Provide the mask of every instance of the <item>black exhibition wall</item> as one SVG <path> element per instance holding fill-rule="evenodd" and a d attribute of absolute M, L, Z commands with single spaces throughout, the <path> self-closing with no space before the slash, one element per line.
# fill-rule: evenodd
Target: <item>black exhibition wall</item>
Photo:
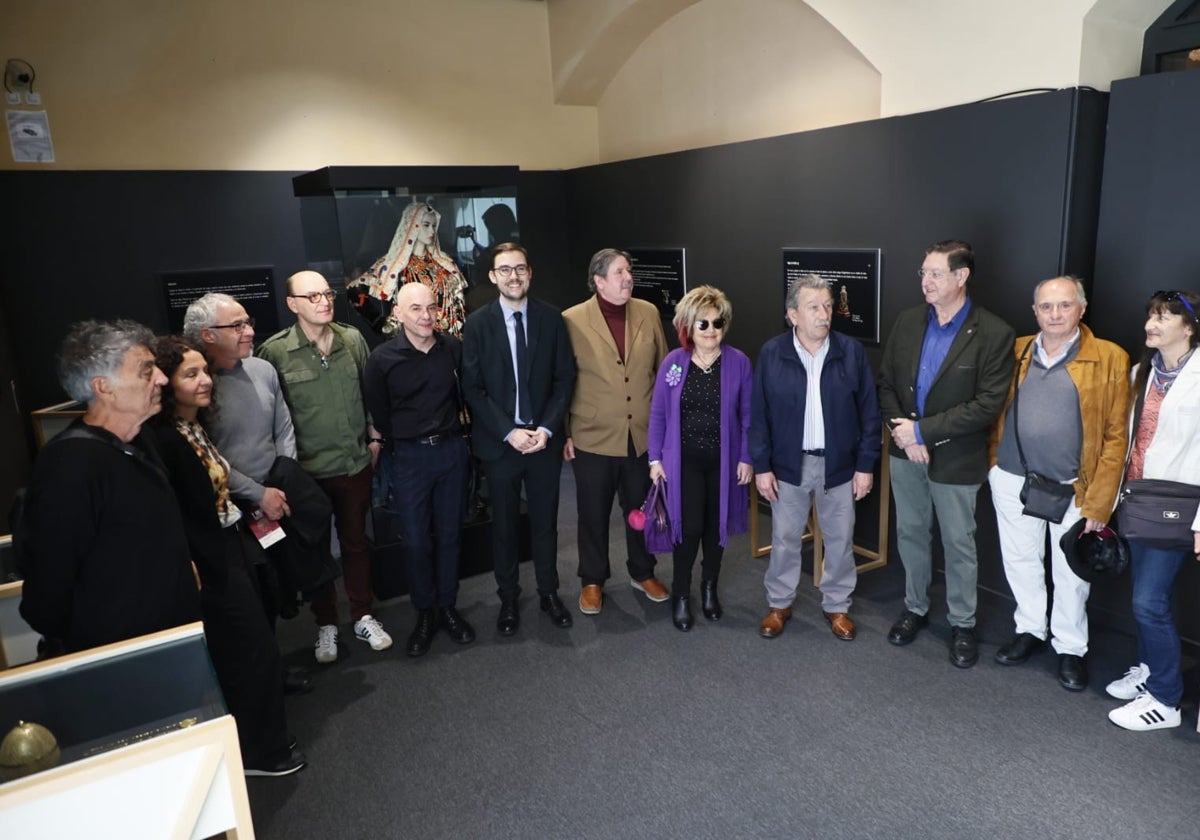
<path fill-rule="evenodd" d="M 1200 72 L 1191 71 L 1151 75 L 1115 82 L 1111 90 L 1090 323 L 1098 334 L 1124 345 L 1136 362 L 1144 344 L 1145 303 L 1156 290 L 1187 289 L 1200 292 L 1200 165 L 1196 156 L 1200 143 Z M 1200 600 L 1200 564 L 1185 564 L 1176 589 L 1176 612 L 1184 637 L 1200 641 L 1200 615 L 1193 606 Z M 1127 579 L 1093 592 L 1092 601 L 1128 612 L 1130 599 Z"/>

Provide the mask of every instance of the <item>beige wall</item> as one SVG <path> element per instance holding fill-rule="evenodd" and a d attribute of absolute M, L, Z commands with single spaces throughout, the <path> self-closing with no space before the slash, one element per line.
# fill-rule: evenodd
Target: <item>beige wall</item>
<path fill-rule="evenodd" d="M 1142 33 L 1171 0 L 701 0 L 212 0 L 36 0 L 8 4 L 0 21 L 0 60 L 18 56 L 33 63 L 54 139 L 57 163 L 20 168 L 95 168 L 310 169 L 328 165 L 423 165 L 516 164 L 529 169 L 563 168 L 959 104 L 1022 88 L 1107 84 L 1136 72 Z M 0 168 L 18 168 L 2 150 Z"/>
<path fill-rule="evenodd" d="M 676 14 L 650 34 L 613 77 L 599 101 L 600 160 L 614 160 L 782 134 L 878 117 L 880 75 L 847 40 L 804 4 L 793 0 L 702 0 Z"/>
<path fill-rule="evenodd" d="M 340 0 L 40 0 L 7 4 L 0 25 L 0 58 L 20 57 L 33 63 L 54 140 L 57 168 L 312 169 L 327 165 L 517 164 L 527 168 L 568 168 L 597 160 L 595 109 L 556 105 L 553 100 L 545 4 L 528 0 Z M 16 169 L 6 149 L 0 165 Z"/>

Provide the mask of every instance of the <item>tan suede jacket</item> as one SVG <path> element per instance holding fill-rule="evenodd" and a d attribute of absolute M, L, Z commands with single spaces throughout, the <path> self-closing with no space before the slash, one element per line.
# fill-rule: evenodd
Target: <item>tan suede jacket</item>
<path fill-rule="evenodd" d="M 1130 395 L 1130 363 L 1127 353 L 1114 343 L 1096 338 L 1086 325 L 1080 324 L 1080 347 L 1075 359 L 1067 364 L 1067 370 L 1079 394 L 1083 439 L 1078 480 L 1074 483 L 1075 501 L 1084 518 L 1106 522 L 1111 515 L 1121 480 L 1128 444 L 1128 418 Z M 1033 348 L 1029 349 L 1009 387 L 1003 410 L 992 428 L 989 444 L 989 465 L 995 465 L 1008 407 L 1012 400 L 1015 382 L 1022 382 L 1032 360 Z M 1014 357 L 1020 360 L 1022 351 L 1036 336 L 1019 337 L 1014 344 Z"/>
<path fill-rule="evenodd" d="M 620 457 L 627 455 L 628 441 L 631 437 L 639 456 L 647 450 L 649 413 L 656 372 L 668 349 L 658 310 L 654 305 L 636 298 L 629 299 L 626 311 L 626 363 L 622 363 L 607 323 L 594 296 L 562 313 L 576 362 L 577 378 L 566 422 L 566 435 L 572 438 L 576 447 L 593 454 Z"/>

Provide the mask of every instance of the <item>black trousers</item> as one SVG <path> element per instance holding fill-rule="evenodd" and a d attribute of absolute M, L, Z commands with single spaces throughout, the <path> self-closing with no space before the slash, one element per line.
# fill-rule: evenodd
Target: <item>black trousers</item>
<path fill-rule="evenodd" d="M 579 574 L 582 585 L 602 584 L 610 577 L 609 556 L 609 523 L 614 495 L 618 498 L 623 517 L 642 506 L 650 486 L 648 459 L 646 454 L 638 456 L 631 440 L 625 457 L 604 456 L 576 449 L 576 457 L 573 461 L 577 495 Z M 626 519 L 624 526 L 628 553 L 627 568 L 631 579 L 641 581 L 653 576 L 656 560 L 646 549 L 643 534 L 631 528 Z"/>
<path fill-rule="evenodd" d="M 562 445 L 552 439 L 544 450 L 526 456 L 509 447 L 497 458 L 483 463 L 492 505 L 493 562 L 498 594 L 503 600 L 520 594 L 518 542 L 521 488 L 524 483 L 531 534 L 531 552 L 538 594 L 551 594 L 557 592 L 559 585 L 557 566 L 557 519 L 562 461 Z"/>
<path fill-rule="evenodd" d="M 225 559 L 228 565 L 228 578 L 222 590 L 206 587 L 201 590 L 201 606 L 207 646 L 228 708 L 235 720 L 244 763 L 248 766 L 266 766 L 286 758 L 289 753 L 289 736 L 284 705 L 282 665 L 276 639 L 251 578 L 248 559 L 257 549 L 257 544 L 243 544 L 244 540 L 254 541 L 254 536 L 240 526 L 223 528 Z"/>
<path fill-rule="evenodd" d="M 719 449 L 703 450 L 684 447 L 681 451 L 681 487 L 668 488 L 668 492 L 681 493 L 682 541 L 674 547 L 673 555 L 672 595 L 681 596 L 690 594 L 693 566 L 699 548 L 703 545 L 702 575 L 704 580 L 717 581 L 724 550 L 719 542 L 721 457 Z"/>

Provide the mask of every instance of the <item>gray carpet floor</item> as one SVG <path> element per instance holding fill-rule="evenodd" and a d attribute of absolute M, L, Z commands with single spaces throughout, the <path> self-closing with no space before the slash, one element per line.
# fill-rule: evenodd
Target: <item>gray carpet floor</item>
<path fill-rule="evenodd" d="M 1076 695 L 1058 687 L 1054 653 L 1044 652 L 1020 667 L 998 667 L 990 657 L 1011 636 L 1011 602 L 997 593 L 980 592 L 980 664 L 966 671 L 951 666 L 941 578 L 936 578 L 931 626 L 905 649 L 887 644 L 886 632 L 903 607 L 903 572 L 898 561 L 861 576 L 852 611 L 860 632 L 853 643 L 834 638 L 821 615 L 819 594 L 805 573 L 793 618 L 780 638 L 764 641 L 755 632 L 765 609 L 762 580 L 767 558 L 753 559 L 745 535 L 730 540 L 720 587 L 726 615 L 716 624 L 702 619 L 689 634 L 674 629 L 667 604 L 653 604 L 629 586 L 617 516 L 613 515 L 613 572 L 600 616 L 578 614 L 573 483 L 569 468 L 563 474 L 559 564 L 563 596 L 576 618 L 572 630 L 555 629 L 538 611 L 530 566 L 523 563 L 522 627 L 507 640 L 495 634 L 496 599 L 491 574 L 464 580 L 458 604 L 479 633 L 477 642 L 461 647 L 439 634 L 428 656 L 409 660 L 402 650 L 414 616 L 406 597 L 385 602 L 374 612 L 397 641 L 392 650 L 375 654 L 343 625 L 340 658 L 334 665 L 316 666 L 311 653 L 315 632 L 307 611 L 279 628 L 285 661 L 310 668 L 317 686 L 311 694 L 287 699 L 290 724 L 311 764 L 289 778 L 247 780 L 259 838 L 716 838 L 781 835 L 828 838 L 1200 838 L 1200 800 L 1195 791 L 1200 745 L 1194 705 L 1186 705 L 1181 728 L 1133 734 L 1110 725 L 1104 685 L 1135 661 L 1135 640 L 1092 620 L 1091 688 Z M 671 559 L 659 562 L 659 578 L 669 582 Z"/>

